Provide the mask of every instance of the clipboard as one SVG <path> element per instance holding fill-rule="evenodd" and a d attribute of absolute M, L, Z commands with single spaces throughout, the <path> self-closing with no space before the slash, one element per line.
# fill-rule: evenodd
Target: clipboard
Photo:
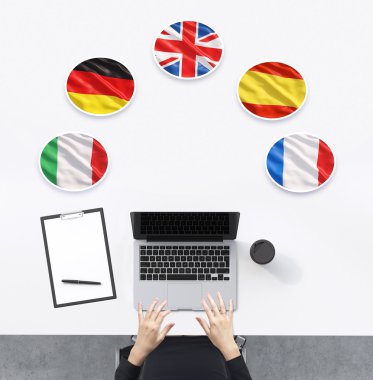
<path fill-rule="evenodd" d="M 103 208 L 98 208 L 69 213 L 41 217 L 41 223 L 53 301 L 55 308 L 113 299 L 117 299 L 112 268 Z M 85 281 L 94 281 L 101 282 L 101 285 L 66 284 L 62 283 L 62 279 L 71 279 Z"/>

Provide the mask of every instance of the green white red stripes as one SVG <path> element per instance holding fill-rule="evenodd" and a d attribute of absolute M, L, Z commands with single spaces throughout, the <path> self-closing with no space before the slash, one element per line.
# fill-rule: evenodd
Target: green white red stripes
<path fill-rule="evenodd" d="M 41 154 L 40 161 L 41 170 L 46 178 L 55 185 L 64 189 L 73 190 L 82 190 L 90 187 L 102 179 L 108 167 L 108 157 L 106 152 L 102 145 L 95 139 L 88 135 L 76 133 L 69 133 L 57 137 L 53 139 L 46 145 Z"/>

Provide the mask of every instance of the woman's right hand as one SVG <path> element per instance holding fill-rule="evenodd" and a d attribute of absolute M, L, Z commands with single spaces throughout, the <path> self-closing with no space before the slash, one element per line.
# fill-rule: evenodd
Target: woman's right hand
<path fill-rule="evenodd" d="M 224 357 L 226 361 L 233 359 L 241 355 L 235 340 L 234 342 L 233 329 L 233 303 L 230 299 L 229 308 L 227 311 L 221 295 L 219 291 L 217 295 L 220 309 L 220 311 L 213 298 L 208 294 L 209 305 L 204 298 L 202 304 L 207 316 L 209 323 L 208 323 L 203 319 L 199 317 L 196 318 L 210 340 L 220 351 Z"/>

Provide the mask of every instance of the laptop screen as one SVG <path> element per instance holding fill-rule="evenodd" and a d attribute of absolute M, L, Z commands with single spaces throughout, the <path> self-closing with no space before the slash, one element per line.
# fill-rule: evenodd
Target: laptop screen
<path fill-rule="evenodd" d="M 144 240 L 142 239 L 155 240 L 189 241 L 198 240 L 232 240 L 236 238 L 239 219 L 239 212 L 132 212 L 131 217 L 133 233 L 135 239 Z"/>

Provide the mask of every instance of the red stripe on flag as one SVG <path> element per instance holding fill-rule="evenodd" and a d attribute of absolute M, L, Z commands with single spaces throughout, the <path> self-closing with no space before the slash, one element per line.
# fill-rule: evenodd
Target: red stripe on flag
<path fill-rule="evenodd" d="M 193 21 L 186 21 L 183 23 L 182 34 L 182 40 L 187 47 L 188 42 L 194 45 L 194 49 L 196 46 L 196 39 L 197 23 Z M 194 77 L 196 72 L 196 63 L 195 65 L 196 58 L 196 53 L 192 51 L 192 55 L 187 54 L 183 54 L 182 61 L 182 77 Z"/>
<path fill-rule="evenodd" d="M 108 157 L 105 150 L 101 144 L 95 139 L 93 139 L 92 152 L 91 160 L 92 176 L 92 184 L 94 184 L 100 180 L 102 178 L 106 171 L 108 164 Z"/>
<path fill-rule="evenodd" d="M 264 105 L 254 104 L 242 102 L 242 103 L 246 109 L 258 116 L 268 118 L 278 118 L 283 117 L 289 115 L 294 112 L 297 108 L 295 107 L 284 106 L 278 105 Z"/>
<path fill-rule="evenodd" d="M 277 62 L 267 62 L 265 63 L 259 64 L 251 68 L 249 71 L 254 71 L 263 73 L 268 74 L 280 76 L 286 78 L 299 79 L 303 79 L 299 72 L 298 73 L 295 69 L 288 65 Z"/>
<path fill-rule="evenodd" d="M 211 35 L 210 35 L 201 39 L 200 38 L 200 42 L 208 42 L 213 40 L 219 37 L 218 36 L 217 34 L 213 34 Z"/>
<path fill-rule="evenodd" d="M 171 57 L 165 60 L 160 62 L 160 65 L 163 66 L 164 66 L 178 59 L 177 57 Z"/>
<path fill-rule="evenodd" d="M 319 171 L 318 180 L 319 185 L 323 184 L 330 176 L 333 170 L 334 166 L 334 157 L 332 152 L 328 146 L 329 145 L 325 144 L 322 140 L 319 140 L 319 149 L 317 165 L 318 171 Z"/>
<path fill-rule="evenodd" d="M 106 95 L 113 96 L 129 101 L 133 95 L 134 89 L 134 81 L 126 79 L 116 78 L 101 75 L 91 72 L 86 72 L 74 70 L 70 73 L 67 83 L 67 91 L 70 92 L 84 94 Z"/>

